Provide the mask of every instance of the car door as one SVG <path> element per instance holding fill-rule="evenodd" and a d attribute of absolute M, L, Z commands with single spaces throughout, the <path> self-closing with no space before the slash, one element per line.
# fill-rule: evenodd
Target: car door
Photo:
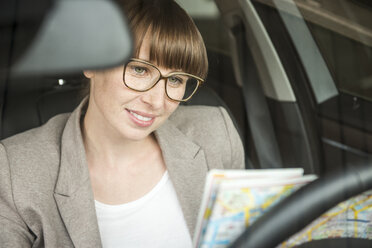
<path fill-rule="evenodd" d="M 236 78 L 242 87 L 249 126 L 249 131 L 253 137 L 251 145 L 257 155 L 256 166 L 260 168 L 275 167 L 303 167 L 307 173 L 316 173 L 321 175 L 363 163 L 371 163 L 372 145 L 371 83 L 372 65 L 371 35 L 372 29 L 371 3 L 364 1 L 332 1 L 252 0 L 228 1 L 216 0 L 229 36 L 231 53 Z"/>

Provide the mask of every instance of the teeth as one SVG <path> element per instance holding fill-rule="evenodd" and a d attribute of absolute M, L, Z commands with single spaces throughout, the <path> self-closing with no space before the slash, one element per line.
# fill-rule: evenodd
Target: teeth
<path fill-rule="evenodd" d="M 149 121 L 153 119 L 151 118 L 142 116 L 135 113 L 131 111 L 129 112 L 136 117 L 138 119 L 144 121 Z"/>

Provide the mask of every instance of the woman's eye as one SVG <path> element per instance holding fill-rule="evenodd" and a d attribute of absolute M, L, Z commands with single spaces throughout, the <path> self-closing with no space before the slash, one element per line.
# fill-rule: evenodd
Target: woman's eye
<path fill-rule="evenodd" d="M 131 69 L 127 72 L 129 72 L 133 75 L 140 76 L 144 76 L 147 72 L 148 70 L 144 67 L 143 66 L 131 65 L 130 68 Z"/>
<path fill-rule="evenodd" d="M 139 74 L 142 74 L 146 71 L 145 68 L 139 67 L 134 67 L 134 71 Z"/>
<path fill-rule="evenodd" d="M 183 80 L 177 77 L 172 76 L 168 78 L 168 82 L 172 84 L 173 85 L 179 85 L 183 83 Z"/>

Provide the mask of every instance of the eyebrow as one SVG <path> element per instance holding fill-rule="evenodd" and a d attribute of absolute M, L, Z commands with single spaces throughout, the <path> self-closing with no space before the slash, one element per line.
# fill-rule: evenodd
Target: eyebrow
<path fill-rule="evenodd" d="M 146 62 L 154 66 L 159 70 L 161 68 L 159 68 L 160 66 L 151 61 L 149 61 L 147 60 L 134 57 L 130 58 L 133 59 L 138 60 L 142 62 Z M 192 74 L 186 72 L 181 69 L 182 70 L 176 70 L 178 69 L 173 70 L 172 68 L 168 68 L 172 70 L 173 71 L 171 71 L 165 75 L 168 75 L 174 73 L 186 73 L 192 75 Z"/>

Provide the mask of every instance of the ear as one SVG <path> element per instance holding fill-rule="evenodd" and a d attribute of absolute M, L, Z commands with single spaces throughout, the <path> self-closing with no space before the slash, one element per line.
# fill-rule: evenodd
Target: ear
<path fill-rule="evenodd" d="M 84 70 L 83 73 L 86 78 L 90 79 L 94 77 L 95 73 L 95 71 L 91 70 Z"/>

